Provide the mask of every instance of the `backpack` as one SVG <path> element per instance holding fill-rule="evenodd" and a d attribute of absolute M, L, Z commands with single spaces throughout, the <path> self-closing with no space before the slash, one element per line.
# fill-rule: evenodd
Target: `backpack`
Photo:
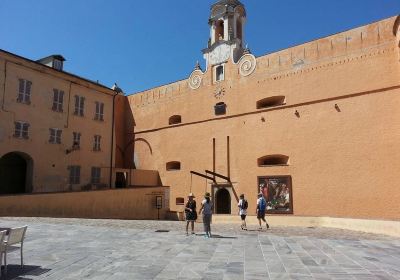
<path fill-rule="evenodd" d="M 241 206 L 242 209 L 248 209 L 248 204 L 247 200 L 243 200 Z"/>
<path fill-rule="evenodd" d="M 265 211 L 266 207 L 266 202 L 265 198 L 262 197 L 260 200 L 259 206 L 259 210 L 261 211 Z"/>

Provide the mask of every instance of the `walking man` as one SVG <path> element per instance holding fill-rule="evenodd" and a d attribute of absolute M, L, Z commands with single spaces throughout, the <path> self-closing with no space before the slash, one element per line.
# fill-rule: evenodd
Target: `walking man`
<path fill-rule="evenodd" d="M 241 218 L 242 223 L 241 228 L 243 230 L 247 230 L 246 220 L 248 204 L 247 200 L 244 198 L 244 194 L 242 194 L 241 193 L 240 198 L 238 205 L 239 210 L 239 214 Z"/>
<path fill-rule="evenodd" d="M 262 230 L 262 227 L 261 220 L 266 223 L 266 228 L 269 229 L 269 225 L 266 220 L 265 217 L 265 213 L 267 205 L 266 201 L 262 193 L 259 193 L 258 195 L 256 212 L 257 214 L 257 218 L 259 222 L 259 230 Z"/>

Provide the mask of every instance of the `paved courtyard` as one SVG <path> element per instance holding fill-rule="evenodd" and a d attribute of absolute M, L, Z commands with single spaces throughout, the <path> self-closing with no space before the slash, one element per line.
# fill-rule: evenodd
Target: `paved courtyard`
<path fill-rule="evenodd" d="M 29 226 L 24 250 L 25 266 L 23 270 L 18 267 L 19 257 L 18 251 L 9 254 L 9 268 L 8 279 L 116 279 L 264 279 L 400 279 L 400 239 L 384 236 L 332 229 L 304 228 L 273 228 L 268 231 L 258 232 L 255 228 L 244 233 L 237 225 L 213 225 L 214 238 L 206 239 L 201 235 L 202 224 L 196 224 L 198 235 L 185 236 L 182 222 L 96 220 L 33 218 L 0 218 L 0 227 Z"/>

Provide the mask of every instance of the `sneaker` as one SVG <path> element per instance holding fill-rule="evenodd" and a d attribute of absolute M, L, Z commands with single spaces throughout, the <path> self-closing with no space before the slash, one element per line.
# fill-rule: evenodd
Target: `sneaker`
<path fill-rule="evenodd" d="M 241 229 L 244 230 L 243 224 L 242 226 L 241 224 Z"/>
<path fill-rule="evenodd" d="M 266 224 L 267 229 L 271 228 L 270 227 L 268 223 L 266 223 Z"/>

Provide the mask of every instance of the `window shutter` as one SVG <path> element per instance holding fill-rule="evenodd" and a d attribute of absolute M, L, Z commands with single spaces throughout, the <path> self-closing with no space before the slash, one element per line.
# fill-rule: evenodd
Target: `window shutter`
<path fill-rule="evenodd" d="M 28 125 L 28 123 L 24 123 L 22 126 L 22 137 L 26 139 L 30 138 L 28 136 L 29 123 Z"/>
<path fill-rule="evenodd" d="M 104 118 L 103 119 L 104 113 L 104 103 L 101 103 L 100 106 L 100 119 L 103 120 Z"/>
<path fill-rule="evenodd" d="M 75 95 L 75 109 L 74 114 L 77 115 L 79 111 L 79 96 Z"/>
<path fill-rule="evenodd" d="M 56 130 L 56 135 L 57 143 L 60 144 L 61 142 L 61 140 L 62 130 Z"/>
<path fill-rule="evenodd" d="M 58 91 L 57 89 L 53 89 L 53 103 L 52 110 L 57 110 L 58 106 L 57 108 L 58 98 Z"/>
<path fill-rule="evenodd" d="M 85 99 L 86 98 L 82 97 L 80 99 L 80 115 L 83 116 L 84 108 L 84 103 Z"/>
<path fill-rule="evenodd" d="M 51 143 L 55 143 L 55 134 L 54 129 L 50 129 L 50 137 L 49 142 Z"/>
<path fill-rule="evenodd" d="M 17 101 L 20 102 L 24 101 L 23 100 L 24 88 L 25 81 L 23 79 L 19 79 L 19 89 Z"/>
<path fill-rule="evenodd" d="M 30 101 L 31 90 L 32 82 L 28 81 L 26 81 L 26 85 L 25 98 L 26 100 L 24 101 L 29 103 Z"/>
<path fill-rule="evenodd" d="M 59 91 L 59 111 L 62 111 L 63 109 L 63 103 L 64 91 Z"/>

